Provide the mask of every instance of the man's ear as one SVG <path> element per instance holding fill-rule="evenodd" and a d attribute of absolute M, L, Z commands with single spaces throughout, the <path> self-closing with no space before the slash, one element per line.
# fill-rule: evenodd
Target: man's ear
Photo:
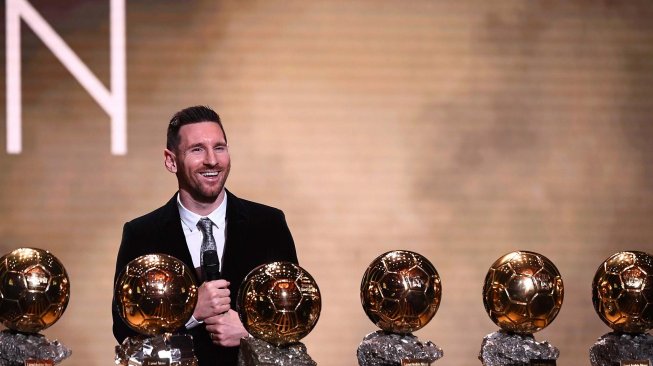
<path fill-rule="evenodd" d="M 164 163 L 167 170 L 172 173 L 177 173 L 177 169 L 176 158 L 175 154 L 171 151 L 167 149 L 164 149 Z"/>

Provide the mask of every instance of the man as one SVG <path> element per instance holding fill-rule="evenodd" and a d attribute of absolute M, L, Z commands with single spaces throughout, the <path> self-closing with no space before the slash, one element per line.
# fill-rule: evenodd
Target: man
<path fill-rule="evenodd" d="M 191 318 L 181 331 L 193 335 L 194 350 L 200 366 L 236 366 L 240 338 L 247 335 L 235 309 L 235 301 L 240 283 L 255 266 L 275 261 L 289 261 L 298 263 L 293 240 L 283 214 L 280 210 L 238 198 L 224 188 L 230 169 L 230 157 L 225 133 L 218 115 L 208 107 L 196 106 L 181 110 L 172 117 L 168 127 L 166 148 L 164 152 L 164 162 L 166 169 L 177 176 L 178 192 L 164 206 L 150 213 L 126 223 L 116 263 L 116 278 L 129 261 L 145 254 L 160 253 L 174 256 L 196 270 L 196 283 L 202 283 L 198 291 L 198 301 Z M 201 221 L 210 226 L 220 262 L 220 279 L 201 282 L 204 278 L 201 268 L 201 249 L 210 234 L 202 226 Z M 114 337 L 121 343 L 126 337 L 137 335 L 121 319 L 114 299 L 112 308 Z"/>

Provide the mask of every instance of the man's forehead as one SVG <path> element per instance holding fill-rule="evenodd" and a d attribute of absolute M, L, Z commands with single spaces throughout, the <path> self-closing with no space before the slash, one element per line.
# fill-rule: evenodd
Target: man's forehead
<path fill-rule="evenodd" d="M 225 139 L 224 134 L 218 123 L 214 122 L 206 121 L 208 122 L 200 122 L 183 125 L 180 129 L 179 134 L 182 141 L 187 140 L 195 140 L 216 139 L 224 141 Z"/>

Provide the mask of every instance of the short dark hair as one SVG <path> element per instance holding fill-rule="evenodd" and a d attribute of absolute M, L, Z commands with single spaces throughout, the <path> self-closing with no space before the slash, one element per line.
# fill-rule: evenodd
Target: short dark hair
<path fill-rule="evenodd" d="M 179 131 L 181 127 L 188 124 L 204 122 L 213 122 L 217 123 L 222 131 L 226 141 L 227 137 L 218 114 L 209 107 L 205 106 L 194 106 L 183 109 L 174 114 L 169 123 L 167 131 L 167 139 L 166 146 L 168 150 L 175 150 L 179 143 Z"/>

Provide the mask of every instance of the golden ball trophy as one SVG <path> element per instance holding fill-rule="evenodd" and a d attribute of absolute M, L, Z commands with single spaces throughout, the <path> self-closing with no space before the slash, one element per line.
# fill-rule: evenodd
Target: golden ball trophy
<path fill-rule="evenodd" d="M 141 335 L 127 338 L 120 345 L 116 346 L 115 364 L 125 366 L 197 366 L 197 361 L 194 355 L 192 336 L 185 334 L 172 334 L 176 330 L 182 328 L 191 316 L 197 301 L 197 288 L 189 268 L 181 261 L 171 256 L 163 254 L 152 254 L 139 257 L 127 264 L 118 277 L 114 289 L 114 295 L 119 308 L 120 316 L 129 327 Z"/>
<path fill-rule="evenodd" d="M 423 256 L 417 253 L 405 250 L 395 250 L 380 255 L 369 265 L 362 279 L 360 294 L 363 308 L 370 320 L 381 330 L 366 335 L 357 350 L 358 362 L 360 366 L 427 366 L 443 356 L 442 349 L 430 341 L 422 342 L 411 333 L 427 325 L 439 308 L 442 291 L 440 276 L 433 265 Z"/>
<path fill-rule="evenodd" d="M 626 251 L 613 254 L 600 265 L 594 277 L 592 285 L 592 299 L 595 310 L 603 322 L 615 331 L 600 337 L 590 349 L 590 361 L 593 366 L 611 366 L 615 365 L 648 366 L 653 365 L 653 336 L 647 333 L 653 326 L 653 256 L 644 252 L 636 251 Z"/>
<path fill-rule="evenodd" d="M 48 251 L 34 248 L 19 248 L 0 258 L 0 322 L 9 329 L 0 332 L 0 364 L 10 366 L 55 365 L 71 355 L 71 351 L 57 341 L 50 341 L 38 333 L 52 325 L 61 317 L 67 306 L 70 294 L 70 286 L 68 276 L 62 263 Z"/>
<path fill-rule="evenodd" d="M 556 317 L 562 305 L 564 292 L 563 282 L 559 272 L 553 263 L 543 255 L 527 251 L 514 251 L 501 257 L 494 262 L 487 273 L 483 289 L 483 302 L 489 318 L 502 329 L 484 337 L 479 357 L 484 366 L 526 365 L 555 365 L 560 351 L 548 342 L 537 342 L 532 334 L 549 325 Z"/>
<path fill-rule="evenodd" d="M 321 296 L 317 284 L 311 275 L 298 265 L 288 262 L 273 262 L 259 266 L 251 271 L 242 282 L 237 297 L 237 307 L 240 319 L 251 336 L 241 339 L 238 361 L 238 366 L 317 366 L 308 354 L 305 345 L 298 341 L 311 332 L 319 318 L 321 307 Z"/>

